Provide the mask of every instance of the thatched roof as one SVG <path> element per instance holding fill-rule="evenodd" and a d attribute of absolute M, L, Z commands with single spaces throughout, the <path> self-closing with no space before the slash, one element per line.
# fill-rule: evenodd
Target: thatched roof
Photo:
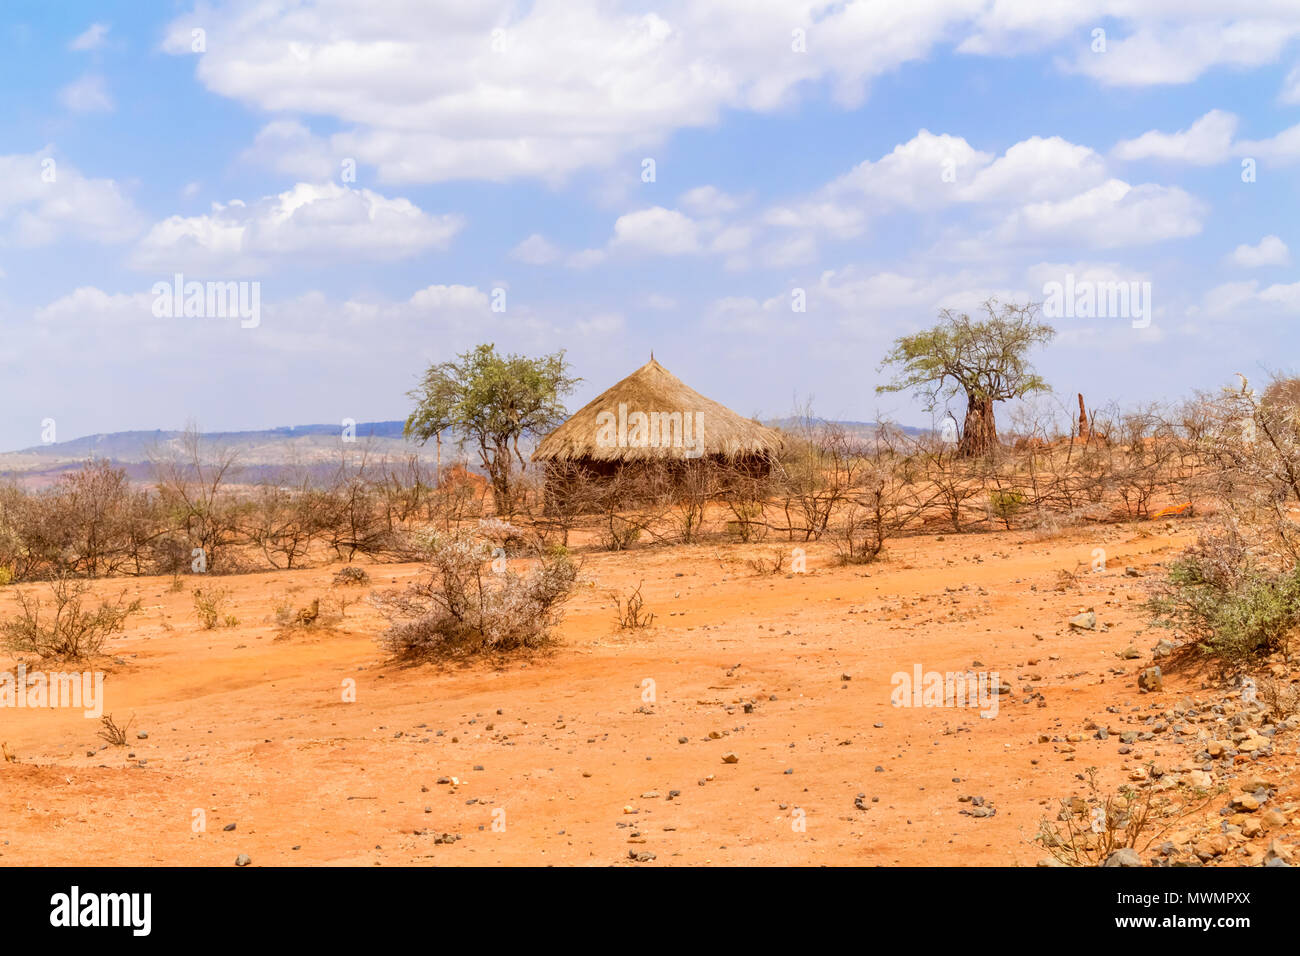
<path fill-rule="evenodd" d="M 628 461 L 719 456 L 729 459 L 775 453 L 783 442 L 778 432 L 743 417 L 688 387 L 651 357 L 651 361 L 591 401 L 541 441 L 532 456 L 533 461 Z"/>

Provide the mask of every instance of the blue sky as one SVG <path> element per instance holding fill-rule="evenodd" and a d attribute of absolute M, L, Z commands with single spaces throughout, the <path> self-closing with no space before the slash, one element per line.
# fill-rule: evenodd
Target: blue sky
<path fill-rule="evenodd" d="M 1210 2 L 970 0 L 903 5 L 706 0 L 688 3 L 480 2 L 219 2 L 201 3 L 6 3 L 0 17 L 0 350 L 0 449 L 35 445 L 52 417 L 60 440 L 96 432 L 200 424 L 209 430 L 403 417 L 420 370 L 483 341 L 531 355 L 565 348 L 583 383 L 572 408 L 642 364 L 650 352 L 694 387 L 746 414 L 780 417 L 809 395 L 824 416 L 926 423 L 929 415 L 907 396 L 876 396 L 877 363 L 893 338 L 932 323 L 940 307 L 973 310 L 988 296 L 1041 302 L 1049 282 L 1150 284 L 1151 322 L 1135 324 L 1127 314 L 1053 318 L 1060 334 L 1037 362 L 1063 400 L 1082 390 L 1093 405 L 1170 399 L 1268 370 L 1293 371 L 1300 305 L 1296 219 L 1300 180 L 1300 6 L 1266 0 L 1240 11 Z M 189 282 L 258 282 L 261 315 L 255 328 L 228 317 L 157 317 L 152 286 L 178 272 Z"/>

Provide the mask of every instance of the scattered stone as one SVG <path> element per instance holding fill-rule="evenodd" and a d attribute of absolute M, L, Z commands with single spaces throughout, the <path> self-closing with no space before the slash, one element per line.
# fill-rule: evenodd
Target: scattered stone
<path fill-rule="evenodd" d="M 235 862 L 235 865 L 241 867 L 247 866 L 251 864 L 251 858 L 246 854 L 239 854 Z"/>
<path fill-rule="evenodd" d="M 1127 847 L 1116 850 L 1109 855 L 1102 865 L 1106 867 L 1140 867 L 1144 865 L 1136 850 Z"/>
<path fill-rule="evenodd" d="M 1070 627 L 1089 630 L 1096 630 L 1097 626 L 1097 620 L 1095 612 L 1091 610 L 1087 610 L 1071 618 L 1068 623 Z"/>
<path fill-rule="evenodd" d="M 1158 692 L 1162 690 L 1162 672 L 1160 666 L 1153 666 L 1145 670 L 1139 675 L 1138 682 L 1139 689 L 1146 692 Z"/>
<path fill-rule="evenodd" d="M 1252 795 L 1248 794 L 1239 794 L 1233 798 L 1230 804 L 1232 808 L 1241 812 L 1252 813 L 1259 809 L 1261 802 Z"/>

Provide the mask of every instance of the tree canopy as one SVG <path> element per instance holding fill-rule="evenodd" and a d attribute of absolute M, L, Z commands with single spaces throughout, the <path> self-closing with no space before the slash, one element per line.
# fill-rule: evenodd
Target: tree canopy
<path fill-rule="evenodd" d="M 980 320 L 946 308 L 939 313 L 940 323 L 933 328 L 897 339 L 892 350 L 879 366 L 901 366 L 896 380 L 878 387 L 877 392 L 892 392 L 915 389 L 926 396 L 932 409 L 941 399 L 961 393 L 1000 402 L 1050 388 L 1028 363 L 1027 354 L 1034 346 L 1047 343 L 1056 335 L 1052 326 L 1036 322 L 1037 305 L 1001 304 L 991 298 L 982 305 L 988 317 Z"/>
<path fill-rule="evenodd" d="M 513 509 L 512 454 L 525 467 L 525 460 L 518 446 L 520 438 L 549 430 L 565 418 L 566 411 L 560 397 L 571 392 L 581 379 L 570 377 L 564 351 L 536 358 L 517 355 L 500 356 L 491 344 L 482 344 L 450 361 L 431 365 L 418 387 L 407 394 L 418 404 L 405 423 L 404 434 L 423 443 L 449 429 L 461 440 L 474 442 L 492 482 L 499 510 L 507 512 Z"/>
<path fill-rule="evenodd" d="M 986 318 L 973 319 L 967 314 L 944 308 L 939 314 L 940 322 L 930 329 L 897 339 L 890 353 L 881 361 L 880 370 L 893 365 L 899 370 L 893 381 L 877 387 L 877 392 L 916 391 L 927 399 L 929 410 L 960 392 L 967 397 L 967 413 L 960 447 L 965 455 L 986 452 L 996 439 L 992 403 L 1025 396 L 1029 393 L 1051 389 L 1027 361 L 1031 348 L 1050 341 L 1056 333 L 1052 327 L 1037 321 L 1038 305 L 1002 304 L 991 298 L 982 303 Z"/>

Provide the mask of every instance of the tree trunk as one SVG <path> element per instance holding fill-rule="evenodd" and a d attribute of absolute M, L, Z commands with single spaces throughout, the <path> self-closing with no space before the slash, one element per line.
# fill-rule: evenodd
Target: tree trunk
<path fill-rule="evenodd" d="M 992 398 L 968 395 L 968 407 L 957 453 L 962 457 L 978 457 L 990 453 L 997 444 L 997 437 Z"/>
<path fill-rule="evenodd" d="M 494 499 L 494 509 L 497 516 L 508 517 L 513 516 L 515 510 L 514 487 L 509 446 L 503 442 L 497 442 L 489 469 Z"/>

